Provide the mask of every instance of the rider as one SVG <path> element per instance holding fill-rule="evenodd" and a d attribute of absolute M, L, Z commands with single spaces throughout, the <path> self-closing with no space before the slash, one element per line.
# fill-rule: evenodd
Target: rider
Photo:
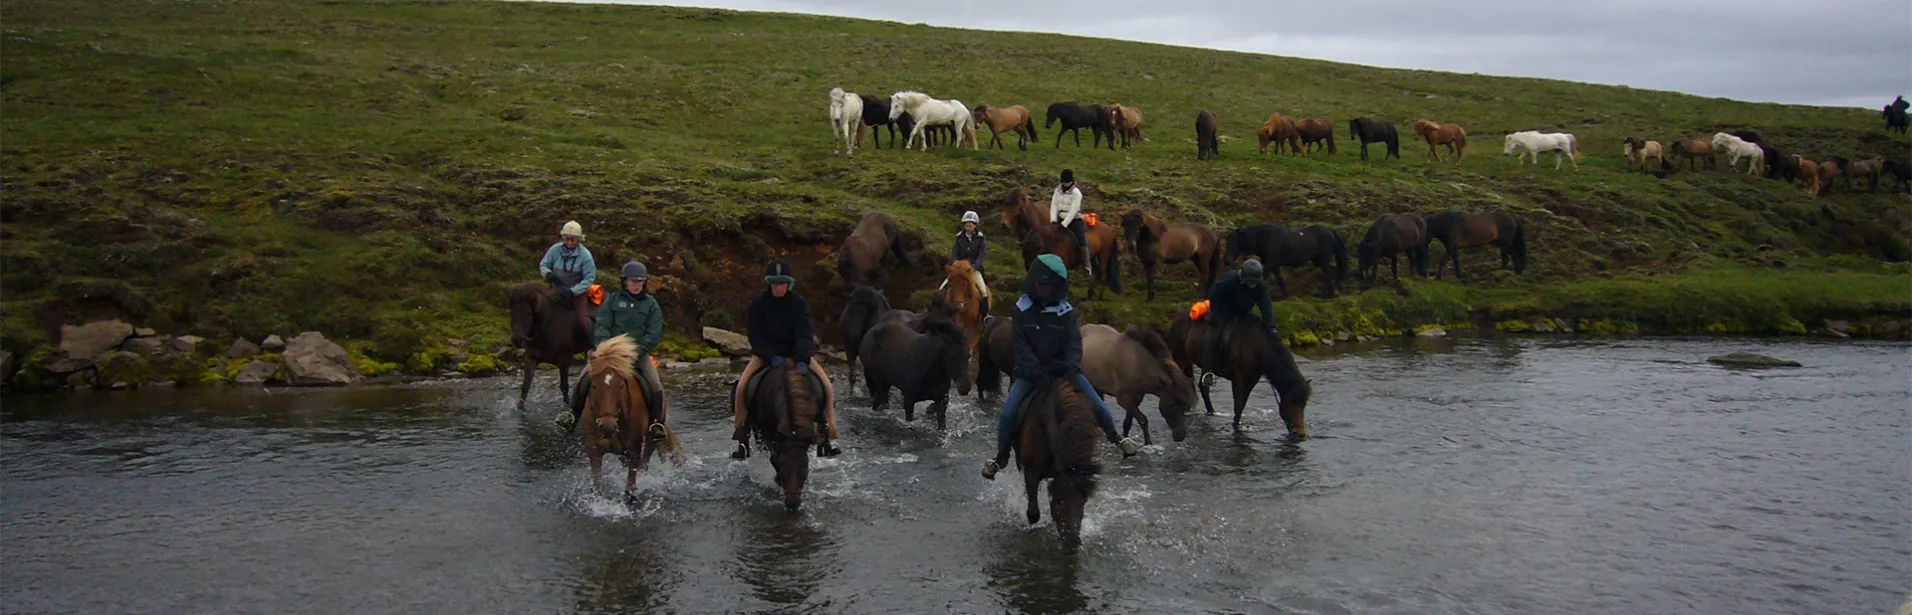
<path fill-rule="evenodd" d="M 1211 372 L 1225 364 L 1224 333 L 1239 320 L 1245 318 L 1254 310 L 1259 310 L 1261 328 L 1271 337 L 1277 337 L 1271 300 L 1264 284 L 1264 271 L 1262 263 L 1258 259 L 1250 258 L 1243 263 L 1238 271 L 1228 271 L 1218 278 L 1208 293 L 1210 304 L 1206 344 L 1208 364 Z"/>
<path fill-rule="evenodd" d="M 1891 110 L 1899 114 L 1905 114 L 1909 108 L 1912 108 L 1912 103 L 1905 100 L 1902 95 L 1895 98 L 1895 101 L 1888 106 Z"/>
<path fill-rule="evenodd" d="M 831 457 L 841 452 L 832 442 L 837 438 L 835 404 L 832 383 L 814 356 L 815 342 L 810 315 L 804 298 L 792 288 L 794 280 L 790 263 L 780 259 L 770 262 L 764 277 L 768 289 L 753 300 L 748 309 L 748 335 L 753 356 L 739 378 L 733 394 L 735 426 L 733 438 L 739 445 L 732 457 L 740 460 L 748 457 L 749 424 L 744 397 L 746 385 L 755 373 L 767 366 L 776 367 L 793 360 L 797 370 L 814 374 L 823 384 L 825 397 L 824 416 L 825 430 L 818 430 L 818 456 Z"/>
<path fill-rule="evenodd" d="M 1064 169 L 1060 176 L 1061 183 L 1055 188 L 1052 197 L 1049 216 L 1052 223 L 1060 224 L 1069 230 L 1081 252 L 1082 258 L 1086 271 L 1093 275 L 1089 249 L 1086 237 L 1087 228 L 1086 223 L 1080 216 L 1081 210 L 1082 194 L 1076 185 L 1072 169 Z"/>
<path fill-rule="evenodd" d="M 642 379 L 646 405 L 653 410 L 651 414 L 653 422 L 649 428 L 652 438 L 664 438 L 665 409 L 662 385 L 650 354 L 661 339 L 663 316 L 654 295 L 647 288 L 648 272 L 645 263 L 633 260 L 620 268 L 621 285 L 618 291 L 606 297 L 595 317 L 594 337 L 599 340 L 607 340 L 620 335 L 628 336 L 636 343 L 638 351 L 633 369 Z M 573 396 L 569 419 L 574 422 L 579 418 L 592 383 L 590 378 L 582 377 Z"/>
<path fill-rule="evenodd" d="M 1067 299 L 1068 283 L 1066 268 L 1060 258 L 1052 254 L 1044 254 L 1031 264 L 1023 285 L 1024 294 L 1015 305 L 1012 322 L 1015 358 L 1014 380 L 1003 402 L 998 424 L 996 457 L 985 463 L 982 474 L 990 480 L 1008 461 L 1018 422 L 1021 400 L 1038 386 L 1047 386 L 1056 379 L 1066 379 L 1092 406 L 1097 420 L 1109 441 L 1119 444 L 1125 456 L 1138 453 L 1139 447 L 1135 440 L 1118 436 L 1112 415 L 1081 370 L 1082 346 L 1080 329 L 1073 307 Z"/>
<path fill-rule="evenodd" d="M 963 228 L 955 237 L 952 249 L 951 261 L 968 261 L 973 270 L 972 279 L 986 302 L 990 295 L 983 273 L 987 248 L 986 238 L 978 227 L 980 218 L 976 211 L 965 211 L 961 218 Z M 983 312 L 988 313 L 988 307 L 985 302 Z"/>
<path fill-rule="evenodd" d="M 539 264 L 541 275 L 571 307 L 583 332 L 587 335 L 592 331 L 587 292 L 595 281 L 596 267 L 592 253 L 582 245 L 584 234 L 579 223 L 575 221 L 568 221 L 560 228 L 561 241 L 551 246 L 544 255 Z"/>

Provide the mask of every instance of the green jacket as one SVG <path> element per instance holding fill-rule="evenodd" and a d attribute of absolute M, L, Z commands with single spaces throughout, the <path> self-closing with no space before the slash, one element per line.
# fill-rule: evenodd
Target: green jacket
<path fill-rule="evenodd" d="M 636 342 L 641 353 L 649 355 L 661 339 L 662 314 L 653 294 L 647 293 L 637 297 L 621 289 L 616 292 L 606 296 L 596 313 L 594 333 L 596 341 L 602 342 L 618 335 L 628 335 Z"/>

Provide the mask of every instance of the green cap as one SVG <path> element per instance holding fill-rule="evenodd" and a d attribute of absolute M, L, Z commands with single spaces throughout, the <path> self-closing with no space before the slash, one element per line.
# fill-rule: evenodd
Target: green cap
<path fill-rule="evenodd" d="M 1061 257 L 1054 254 L 1043 254 L 1036 259 L 1036 263 L 1046 267 L 1057 276 L 1067 279 L 1067 269 Z"/>

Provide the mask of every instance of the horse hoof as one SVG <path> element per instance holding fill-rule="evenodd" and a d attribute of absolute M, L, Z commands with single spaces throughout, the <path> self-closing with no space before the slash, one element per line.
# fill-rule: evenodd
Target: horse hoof
<path fill-rule="evenodd" d="M 635 507 L 638 503 L 638 497 L 636 493 L 632 491 L 627 491 L 623 497 L 624 504 L 628 507 Z"/>
<path fill-rule="evenodd" d="M 798 512 L 801 505 L 801 501 L 786 501 L 784 505 L 788 512 Z"/>

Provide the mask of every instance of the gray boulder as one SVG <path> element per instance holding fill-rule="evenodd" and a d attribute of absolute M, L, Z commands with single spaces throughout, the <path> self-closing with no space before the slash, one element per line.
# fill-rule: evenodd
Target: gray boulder
<path fill-rule="evenodd" d="M 279 365 L 267 361 L 257 360 L 252 360 L 239 371 L 233 378 L 233 382 L 237 384 L 264 384 L 277 373 Z"/>
<path fill-rule="evenodd" d="M 231 345 L 226 352 L 226 357 L 235 359 L 247 357 L 259 354 L 261 350 L 259 346 L 243 338 L 238 338 Z"/>
<path fill-rule="evenodd" d="M 285 341 L 279 336 L 275 334 L 266 337 L 261 344 L 262 349 L 268 352 L 278 352 L 283 350 L 286 346 Z"/>
<path fill-rule="evenodd" d="M 282 355 L 288 384 L 299 386 L 322 386 L 343 385 L 355 382 L 362 377 L 344 349 L 317 332 L 304 332 L 289 341 Z"/>
<path fill-rule="evenodd" d="M 102 353 L 120 346 L 134 331 L 132 326 L 119 320 L 94 321 L 78 326 L 62 325 L 60 348 L 72 357 L 90 359 Z"/>
<path fill-rule="evenodd" d="M 718 328 L 705 326 L 702 330 L 703 339 L 713 344 L 722 352 L 730 356 L 749 356 L 751 346 L 747 336 Z"/>
<path fill-rule="evenodd" d="M 197 351 L 199 345 L 205 341 L 204 338 L 193 335 L 183 335 L 172 339 L 170 344 L 174 349 L 184 353 L 191 354 Z"/>
<path fill-rule="evenodd" d="M 120 346 L 121 350 L 145 356 L 157 355 L 167 348 L 171 338 L 160 336 L 131 337 Z"/>

